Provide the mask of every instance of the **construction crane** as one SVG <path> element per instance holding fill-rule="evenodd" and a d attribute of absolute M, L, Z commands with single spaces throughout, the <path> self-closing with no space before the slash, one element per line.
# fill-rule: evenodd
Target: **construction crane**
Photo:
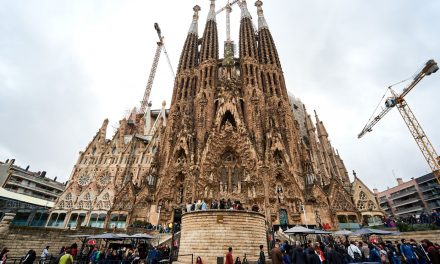
<path fill-rule="evenodd" d="M 359 139 L 368 132 L 371 132 L 373 127 L 393 108 L 396 107 L 404 120 L 423 155 L 440 185 L 440 159 L 435 150 L 415 116 L 409 107 L 404 97 L 426 76 L 428 76 L 436 72 L 439 68 L 437 64 L 434 60 L 428 60 L 421 70 L 417 73 L 410 84 L 405 88 L 401 94 L 396 93 L 392 88 L 395 84 L 388 87 L 392 96 L 387 98 L 385 101 L 385 108 L 375 117 L 370 119 L 369 121 L 358 136 Z M 402 83 L 400 82 L 396 84 Z"/>
<path fill-rule="evenodd" d="M 161 30 L 158 24 L 159 23 L 154 23 L 154 27 L 158 35 L 159 39 L 156 50 L 149 76 L 144 94 L 143 99 L 141 102 L 140 113 L 144 114 L 146 110 L 146 107 L 150 104 L 149 99 L 157 67 L 161 52 L 163 50 L 166 56 L 168 64 L 174 79 L 175 75 L 174 70 L 173 70 L 170 59 L 166 50 L 164 42 L 164 38 L 161 33 Z"/>
<path fill-rule="evenodd" d="M 232 10 L 231 6 L 235 4 L 240 1 L 239 0 L 235 0 L 230 3 L 229 0 L 228 1 L 228 3 L 223 7 L 217 11 L 216 10 L 216 15 L 220 14 L 222 11 L 226 10 L 226 36 L 227 42 L 231 42 L 230 31 L 230 14 Z"/>

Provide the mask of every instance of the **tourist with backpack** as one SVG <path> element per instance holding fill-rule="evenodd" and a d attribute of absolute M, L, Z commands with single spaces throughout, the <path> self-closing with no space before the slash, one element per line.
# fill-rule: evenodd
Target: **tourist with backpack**
<path fill-rule="evenodd" d="M 347 252 L 354 261 L 354 262 L 358 262 L 362 261 L 362 253 L 359 248 L 355 245 L 353 241 L 350 241 L 350 244 L 347 249 Z"/>

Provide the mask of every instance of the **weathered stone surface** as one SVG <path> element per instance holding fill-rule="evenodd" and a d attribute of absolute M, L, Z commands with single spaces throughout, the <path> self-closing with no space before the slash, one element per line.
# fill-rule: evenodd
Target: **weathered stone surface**
<path fill-rule="evenodd" d="M 267 242 L 265 218 L 262 214 L 254 212 L 245 211 L 219 210 L 208 210 L 206 211 L 197 211 L 184 214 L 182 218 L 182 227 L 179 254 L 179 262 L 184 263 L 189 258 L 184 255 L 194 254 L 194 257 L 201 256 L 205 263 L 216 263 L 217 257 L 225 256 L 229 247 L 233 247 L 233 256 L 240 256 L 241 258 L 246 254 L 250 258 L 254 259 L 259 253 L 259 245 L 263 245 L 267 250 Z"/>

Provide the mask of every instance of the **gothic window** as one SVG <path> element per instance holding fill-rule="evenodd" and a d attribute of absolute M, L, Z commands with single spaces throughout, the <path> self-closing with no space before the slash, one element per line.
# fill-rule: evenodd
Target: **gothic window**
<path fill-rule="evenodd" d="M 61 201 L 58 206 L 60 209 L 64 209 L 65 205 L 64 206 L 64 201 Z"/>
<path fill-rule="evenodd" d="M 68 193 L 65 198 L 66 201 L 72 201 L 72 194 L 70 193 Z"/>
<path fill-rule="evenodd" d="M 178 189 L 177 197 L 176 198 L 176 202 L 179 203 L 183 203 L 184 192 L 184 188 L 183 185 L 180 185 Z"/>
<path fill-rule="evenodd" d="M 116 153 L 116 149 L 115 145 L 112 149 L 112 154 L 115 154 Z"/>
<path fill-rule="evenodd" d="M 235 193 L 240 193 L 241 191 L 241 178 L 242 172 L 241 168 L 236 167 L 233 169 L 233 173 L 231 181 L 232 181 L 232 191 Z"/>
<path fill-rule="evenodd" d="M 86 193 L 84 196 L 83 200 L 86 201 L 90 201 L 91 200 L 91 196 L 90 193 Z"/>
<path fill-rule="evenodd" d="M 86 186 L 90 181 L 90 176 L 86 175 L 82 175 L 78 178 L 78 182 L 80 186 Z"/>
<path fill-rule="evenodd" d="M 288 218 L 287 211 L 284 209 L 280 209 L 279 214 L 280 226 L 287 227 L 288 223 Z"/>
<path fill-rule="evenodd" d="M 104 174 L 104 175 L 100 177 L 99 182 L 98 180 L 99 185 L 104 186 L 105 186 L 109 183 L 111 178 L 109 174 Z"/>
<path fill-rule="evenodd" d="M 111 198 L 110 197 L 109 193 L 106 193 L 102 198 L 103 201 L 107 201 Z"/>
<path fill-rule="evenodd" d="M 336 198 L 335 201 L 333 205 L 333 208 L 337 210 L 348 210 L 352 209 L 352 205 L 347 201 L 346 197 L 339 192 L 336 194 Z"/>
<path fill-rule="evenodd" d="M 234 127 L 236 127 L 236 123 L 235 119 L 233 115 L 230 111 L 226 111 L 226 112 L 223 116 L 221 123 L 221 128 L 225 128 L 224 127 L 227 122 Z"/>
<path fill-rule="evenodd" d="M 362 190 L 359 194 L 359 200 L 360 200 L 364 201 L 367 200 L 367 196 Z"/>
<path fill-rule="evenodd" d="M 97 154 L 96 153 L 96 147 L 93 147 L 92 154 L 93 155 Z"/>
<path fill-rule="evenodd" d="M 274 155 L 274 159 L 277 165 L 281 165 L 283 164 L 283 160 L 281 151 L 277 149 L 276 151 L 275 149 Z"/>
<path fill-rule="evenodd" d="M 186 157 L 185 152 L 181 147 L 178 152 L 176 154 L 177 158 L 176 160 L 177 164 L 185 164 L 186 162 Z"/>
<path fill-rule="evenodd" d="M 367 209 L 366 208 L 366 202 L 362 200 L 359 200 L 357 203 L 357 209 L 362 211 L 363 210 Z"/>
<path fill-rule="evenodd" d="M 367 204 L 367 208 L 370 210 L 372 210 L 376 209 L 376 207 L 374 203 L 370 200 L 369 200 Z"/>
<path fill-rule="evenodd" d="M 228 151 L 226 152 L 222 155 L 222 160 L 226 162 L 235 162 L 236 160 L 235 156 L 233 152 Z"/>
<path fill-rule="evenodd" d="M 156 177 L 150 174 L 149 176 L 148 174 L 146 181 L 147 179 L 147 182 L 148 186 L 153 187 L 155 186 L 156 182 Z"/>
<path fill-rule="evenodd" d="M 72 201 L 66 201 L 65 204 L 65 208 L 67 209 L 71 209 L 73 206 Z"/>

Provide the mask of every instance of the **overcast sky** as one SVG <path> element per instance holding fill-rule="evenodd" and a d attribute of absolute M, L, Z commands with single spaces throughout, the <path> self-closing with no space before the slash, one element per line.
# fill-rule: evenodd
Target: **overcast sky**
<path fill-rule="evenodd" d="M 29 164 L 34 171 L 46 170 L 49 177 L 67 180 L 78 157 L 78 152 L 84 149 L 106 118 L 110 120 L 108 136 L 112 135 L 117 124 L 127 110 L 138 105 L 142 97 L 156 47 L 157 36 L 152 23 L 158 22 L 165 37 L 166 46 L 174 68 L 177 64 L 192 17 L 192 8 L 196 3 L 201 6 L 199 33 L 201 37 L 209 6 L 209 0 L 176 0 L 170 1 L 56 0 L 26 1 L 0 0 L 0 159 L 15 158 L 16 164 L 24 167 Z M 326 126 L 334 147 L 338 149 L 349 171 L 356 170 L 358 175 L 369 187 L 383 189 L 394 186 L 396 176 L 405 180 L 426 174 L 430 170 L 396 109 L 392 110 L 370 133 L 360 140 L 356 138 L 384 93 L 387 86 L 411 76 L 430 58 L 440 61 L 440 40 L 438 16 L 440 12 L 440 0 L 417 1 L 405 0 L 347 0 L 317 1 L 265 0 L 263 7 L 266 18 L 277 46 L 289 91 L 305 103 L 310 113 L 315 109 Z M 440 126 L 436 107 L 440 96 L 440 71 L 423 80 L 407 97 L 408 102 L 436 149 L 440 152 Z M 153 107 L 159 108 L 163 100 L 170 102 L 173 80 L 165 58 L 161 57 L 152 93 Z M 239 11 L 236 6 L 232 13 L 232 37 L 238 42 Z M 221 44 L 225 38 L 224 12 L 217 18 Z M 247 3 L 256 23 L 256 9 L 252 0 Z M 217 8 L 225 4 L 225 0 L 217 0 Z M 394 88 L 400 91 L 405 87 L 401 85 Z"/>

